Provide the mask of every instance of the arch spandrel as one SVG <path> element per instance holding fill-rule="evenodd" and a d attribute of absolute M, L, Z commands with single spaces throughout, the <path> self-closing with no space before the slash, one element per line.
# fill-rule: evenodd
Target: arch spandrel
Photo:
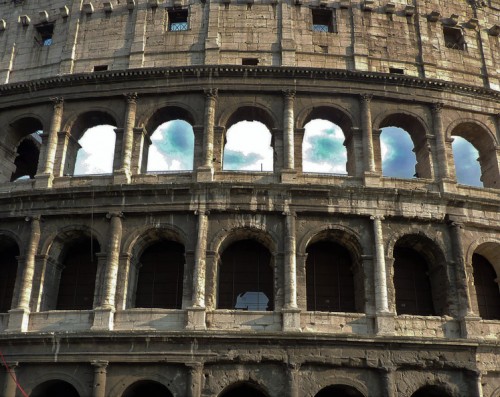
<path fill-rule="evenodd" d="M 20 257 L 21 256 L 23 256 L 27 247 L 25 243 L 27 240 L 26 238 L 22 239 L 19 235 L 9 230 L 1 229 L 0 230 L 0 247 L 4 240 L 9 240 L 15 244 L 18 248 Z"/>
<path fill-rule="evenodd" d="M 136 124 L 139 127 L 144 127 L 146 130 L 148 135 L 151 136 L 160 125 L 166 122 L 176 120 L 181 120 L 185 121 L 192 126 L 204 124 L 202 117 L 197 111 L 185 103 L 176 101 L 177 102 L 169 102 L 163 103 L 159 106 L 152 109 L 147 109 L 140 113 L 138 116 Z"/>
<path fill-rule="evenodd" d="M 277 234 L 274 233 L 267 229 L 264 224 L 246 222 L 242 225 L 236 225 L 228 229 L 224 229 L 218 232 L 207 244 L 209 251 L 220 254 L 230 245 L 234 242 L 245 239 L 253 239 L 262 244 L 268 249 L 273 256 L 277 254 L 280 240 Z"/>
<path fill-rule="evenodd" d="M 85 225 L 67 225 L 51 233 L 47 233 L 46 238 L 40 241 L 39 250 L 40 255 L 46 255 L 51 257 L 56 260 L 59 256 L 65 243 L 69 242 L 76 238 L 84 236 L 95 239 L 103 252 L 107 246 L 107 238 L 98 230 L 96 228 Z M 42 239 L 46 233 L 42 233 Z"/>
<path fill-rule="evenodd" d="M 240 387 L 246 387 L 250 388 L 254 390 L 262 396 L 265 397 L 270 397 L 264 384 L 254 379 L 250 380 L 239 380 L 235 381 L 229 380 L 226 385 L 222 387 L 221 391 L 216 395 L 219 397 L 223 397 L 232 391 L 236 390 Z"/>
<path fill-rule="evenodd" d="M 491 238 L 483 237 L 473 241 L 466 249 L 466 266 L 471 266 L 472 262 L 472 256 L 475 254 L 479 254 L 488 260 L 495 270 L 499 278 L 500 276 L 500 239 Z"/>
<path fill-rule="evenodd" d="M 356 127 L 354 122 L 355 118 L 349 110 L 337 104 L 322 102 L 320 102 L 313 105 L 305 107 L 298 112 L 295 119 L 295 128 L 304 128 L 307 123 L 315 119 L 321 119 L 329 121 L 339 126 L 346 137 L 348 135 L 352 127 Z"/>
<path fill-rule="evenodd" d="M 45 370 L 44 373 L 38 376 L 36 375 L 25 378 L 20 376 L 20 379 L 23 384 L 24 389 L 30 394 L 37 386 L 41 385 L 46 382 L 55 381 L 62 381 L 67 383 L 74 387 L 78 393 L 82 397 L 88 395 L 90 391 L 88 385 L 87 378 L 84 376 L 72 376 L 67 372 L 59 371 Z M 38 374 L 39 372 L 35 372 Z"/>
<path fill-rule="evenodd" d="M 282 124 L 280 117 L 276 115 L 270 107 L 266 104 L 257 100 L 252 102 L 244 101 L 226 107 L 219 115 L 219 117 L 216 116 L 216 125 L 224 127 L 226 131 L 233 125 L 241 121 L 258 121 L 265 125 L 272 134 L 276 128 L 281 128 Z"/>
<path fill-rule="evenodd" d="M 406 110 L 394 109 L 390 109 L 376 114 L 373 119 L 373 129 L 378 130 L 387 127 L 398 127 L 403 129 L 409 133 L 415 146 L 429 135 L 432 135 L 432 131 L 431 127 L 422 114 Z"/>
<path fill-rule="evenodd" d="M 87 129 L 101 125 L 111 125 L 115 127 L 119 127 L 118 123 L 123 117 L 115 112 L 117 111 L 109 107 L 97 106 L 93 106 L 83 110 L 77 109 L 79 110 L 67 111 L 65 110 L 62 130 L 69 132 L 74 139 L 79 140 L 83 135 Z"/>
<path fill-rule="evenodd" d="M 317 382 L 316 387 L 316 391 L 310 395 L 314 396 L 322 390 L 331 386 L 346 386 L 354 389 L 364 397 L 368 397 L 369 395 L 368 389 L 367 385 L 353 377 L 351 378 L 340 375 L 335 374 L 327 376 L 329 375 L 323 377 Z"/>
<path fill-rule="evenodd" d="M 332 223 L 325 225 L 319 226 L 307 231 L 298 242 L 297 247 L 297 255 L 306 255 L 307 247 L 315 242 L 323 240 L 330 240 L 339 242 L 355 254 L 357 259 L 366 254 L 363 248 L 361 235 L 351 228 L 341 225 Z"/>

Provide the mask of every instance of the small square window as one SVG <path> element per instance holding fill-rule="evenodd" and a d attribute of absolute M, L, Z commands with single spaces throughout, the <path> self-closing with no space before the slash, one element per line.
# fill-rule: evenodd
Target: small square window
<path fill-rule="evenodd" d="M 96 65 L 93 67 L 93 71 L 96 72 L 103 71 L 107 71 L 108 69 L 108 65 Z"/>
<path fill-rule="evenodd" d="M 188 31 L 188 9 L 172 9 L 168 11 L 168 31 Z"/>
<path fill-rule="evenodd" d="M 242 61 L 242 65 L 246 65 L 255 66 L 259 64 L 259 62 L 258 58 L 243 58 Z"/>
<path fill-rule="evenodd" d="M 404 69 L 401 68 L 389 67 L 389 73 L 394 74 L 399 74 L 403 75 L 404 73 Z"/>
<path fill-rule="evenodd" d="M 448 48 L 460 50 L 465 51 L 465 41 L 461 29 L 452 27 L 444 26 L 443 29 L 443 33 L 445 42 L 445 46 Z"/>
<path fill-rule="evenodd" d="M 335 33 L 336 29 L 335 10 L 319 9 L 312 9 L 312 30 L 316 32 L 326 32 Z"/>
<path fill-rule="evenodd" d="M 35 26 L 36 32 L 35 40 L 39 45 L 44 46 L 48 46 L 52 45 L 53 29 L 54 31 L 54 24 L 47 23 Z"/>

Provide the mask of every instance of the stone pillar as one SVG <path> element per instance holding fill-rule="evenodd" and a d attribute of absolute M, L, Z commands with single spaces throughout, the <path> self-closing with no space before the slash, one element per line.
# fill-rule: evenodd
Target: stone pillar
<path fill-rule="evenodd" d="M 474 382 L 475 396 L 478 397 L 482 397 L 484 396 L 483 392 L 482 379 L 482 375 L 481 371 L 477 371 L 474 375 Z"/>
<path fill-rule="evenodd" d="M 195 260 L 193 272 L 193 284 L 192 307 L 188 309 L 188 320 L 187 329 L 206 329 L 205 316 L 205 294 L 206 272 L 206 254 L 207 244 L 208 222 L 208 212 L 200 211 L 198 215 L 198 227 L 197 242 L 195 254 Z"/>
<path fill-rule="evenodd" d="M 283 331 L 300 331 L 300 311 L 297 304 L 297 276 L 296 253 L 295 223 L 296 219 L 296 213 L 289 211 L 284 213 L 285 217 L 285 255 L 284 259 L 285 265 L 285 272 L 284 276 L 285 286 L 285 304 L 283 310 Z"/>
<path fill-rule="evenodd" d="M 291 397 L 300 397 L 299 392 L 299 375 L 300 365 L 298 364 L 289 364 L 288 369 L 288 373 L 289 391 L 288 396 Z"/>
<path fill-rule="evenodd" d="M 373 136 L 371 113 L 370 105 L 373 96 L 370 94 L 362 94 L 360 97 L 360 109 L 361 113 L 360 118 L 362 132 L 364 165 L 365 184 L 368 185 L 379 184 L 378 175 L 376 175 L 376 170 L 374 153 Z"/>
<path fill-rule="evenodd" d="M 93 391 L 92 397 L 105 397 L 106 385 L 106 381 L 108 361 L 92 361 L 91 364 L 94 368 L 94 372 Z"/>
<path fill-rule="evenodd" d="M 385 219 L 381 216 L 372 216 L 373 223 L 375 250 L 374 283 L 375 295 L 376 321 L 376 325 L 375 330 L 377 334 L 390 334 L 394 333 L 393 314 L 389 312 L 388 300 L 387 281 L 383 234 L 382 229 L 382 220 Z"/>
<path fill-rule="evenodd" d="M 284 170 L 294 170 L 295 166 L 294 155 L 294 108 L 295 90 L 283 90 L 284 100 L 283 127 L 284 157 Z"/>
<path fill-rule="evenodd" d="M 205 130 L 203 136 L 203 161 L 202 165 L 198 170 L 198 181 L 211 181 L 213 178 L 214 166 L 213 162 L 214 156 L 214 138 L 215 116 L 216 106 L 218 94 L 218 90 L 215 88 L 204 90 L 205 96 L 205 112 L 204 116 Z"/>
<path fill-rule="evenodd" d="M 201 397 L 202 382 L 203 364 L 195 362 L 192 363 L 186 363 L 188 370 L 188 376 L 186 388 L 186 397 Z"/>
<path fill-rule="evenodd" d="M 5 376 L 3 392 L 1 395 L 5 397 L 16 397 L 17 387 L 17 380 L 16 369 L 20 364 L 17 362 L 7 362 L 7 368 L 5 368 Z"/>
<path fill-rule="evenodd" d="M 24 260 L 22 274 L 20 282 L 19 295 L 16 308 L 9 311 L 9 321 L 7 331 L 17 332 L 18 331 L 24 332 L 28 331 L 30 308 L 30 304 L 34 280 L 35 266 L 35 259 L 37 252 L 40 239 L 40 216 L 34 216 L 30 218 L 26 218 L 26 221 L 30 221 L 30 233 L 26 253 Z"/>
<path fill-rule="evenodd" d="M 447 146 L 447 142 L 444 129 L 443 130 L 442 113 L 443 103 L 432 103 L 433 132 L 436 140 L 436 153 L 438 170 L 434 173 L 438 178 L 441 183 L 449 184 L 451 181 L 451 176 L 448 159 Z"/>
<path fill-rule="evenodd" d="M 395 382 L 395 373 L 394 368 L 383 368 L 382 370 L 383 386 L 384 390 L 383 391 L 383 395 L 386 397 L 396 397 Z"/>
<path fill-rule="evenodd" d="M 116 292 L 120 250 L 122 234 L 122 223 L 121 219 L 123 215 L 121 212 L 112 212 L 105 215 L 110 221 L 110 225 L 108 235 L 107 256 L 104 280 L 104 291 L 100 308 L 95 309 L 94 322 L 92 330 L 113 330 L 113 315 L 115 311 L 115 298 Z"/>
<path fill-rule="evenodd" d="M 130 183 L 131 179 L 132 152 L 133 148 L 135 120 L 136 116 L 137 102 L 137 93 L 129 93 L 125 95 L 127 103 L 126 109 L 125 122 L 122 147 L 123 147 L 121 163 L 121 168 L 115 174 L 114 182 L 119 184 Z"/>
<path fill-rule="evenodd" d="M 42 173 L 35 176 L 35 187 L 40 188 L 47 187 L 51 187 L 54 174 L 54 165 L 58 143 L 58 133 L 61 129 L 63 110 L 63 98 L 58 97 L 50 99 L 53 101 L 53 110 L 50 127 L 48 135 L 48 141 L 45 150 L 44 158 L 40 159 L 45 163 L 41 167 Z"/>

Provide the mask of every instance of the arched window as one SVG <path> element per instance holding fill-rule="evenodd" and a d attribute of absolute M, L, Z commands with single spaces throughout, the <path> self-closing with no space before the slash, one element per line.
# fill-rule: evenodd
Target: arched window
<path fill-rule="evenodd" d="M 262 123 L 258 121 L 240 121 L 230 127 L 227 132 L 226 137 L 227 141 L 224 148 L 223 166 L 223 170 L 258 171 L 273 171 L 273 149 L 271 144 L 272 136 L 268 128 Z"/>
<path fill-rule="evenodd" d="M 316 397 L 364 397 L 363 394 L 353 387 L 345 385 L 332 385 L 334 386 L 329 386 L 323 389 L 314 396 Z"/>
<path fill-rule="evenodd" d="M 401 128 L 393 127 L 386 127 L 381 129 L 380 142 L 381 140 L 381 148 L 382 170 L 383 176 L 402 178 L 412 178 L 418 175 L 415 168 L 416 164 L 416 159 L 413 151 L 414 145 L 409 133 Z"/>
<path fill-rule="evenodd" d="M 452 396 L 441 387 L 428 385 L 421 388 L 414 393 L 413 393 L 411 397 L 450 397 Z"/>
<path fill-rule="evenodd" d="M 56 310 L 89 310 L 93 309 L 95 285 L 97 270 L 97 258 L 96 254 L 100 250 L 98 242 L 94 239 L 83 236 L 67 243 L 62 254 L 62 260 L 60 260 L 62 267 L 57 298 Z"/>
<path fill-rule="evenodd" d="M 67 382 L 59 380 L 51 380 L 43 383 L 35 387 L 29 397 L 52 397 L 56 396 L 73 397 L 79 397 L 79 393 L 77 391 L 72 385 Z"/>
<path fill-rule="evenodd" d="M 347 150 L 344 145 L 345 137 L 341 128 L 333 122 L 321 119 L 313 119 L 305 125 L 305 131 L 302 148 L 302 164 L 303 172 L 329 173 L 338 174 L 347 174 Z"/>
<path fill-rule="evenodd" d="M 482 187 L 483 185 L 481 178 L 481 167 L 478 161 L 479 155 L 478 151 L 470 142 L 463 138 L 458 136 L 453 136 L 452 148 L 455 166 L 456 178 L 458 183 L 466 185 Z"/>
<path fill-rule="evenodd" d="M 451 131 L 450 135 L 454 140 L 452 144 L 455 166 L 457 181 L 460 183 L 491 188 L 498 188 L 500 184 L 499 164 L 495 148 L 498 145 L 493 133 L 489 132 L 482 126 L 473 122 L 465 122 L 458 125 Z M 477 162 L 479 162 L 480 170 L 480 174 L 477 168 Z M 462 138 L 468 142 L 465 142 L 457 137 Z M 471 149 L 471 144 L 475 150 Z"/>
<path fill-rule="evenodd" d="M 231 386 L 221 393 L 219 397 L 266 397 L 268 396 L 253 385 L 247 383 Z"/>
<path fill-rule="evenodd" d="M 394 251 L 394 283 L 396 298 L 396 310 L 397 314 L 423 315 L 435 315 L 431 284 L 429 278 L 429 270 L 427 262 L 417 251 L 411 248 L 395 246 Z"/>
<path fill-rule="evenodd" d="M 78 151 L 75 163 L 74 175 L 109 174 L 113 172 L 114 151 L 116 138 L 115 127 L 111 125 L 99 125 L 86 130 L 81 138 L 78 142 L 81 147 Z"/>
<path fill-rule="evenodd" d="M 307 311 L 338 312 L 356 312 L 354 278 L 350 253 L 346 248 L 336 243 L 329 241 L 321 241 L 310 245 L 307 249 L 306 274 L 307 296 Z"/>
<path fill-rule="evenodd" d="M 273 310 L 274 306 L 273 279 L 273 270 L 271 264 L 271 255 L 268 249 L 256 241 L 252 240 L 241 240 L 232 244 L 222 253 L 220 262 L 218 290 L 218 309 L 256 310 L 259 311 Z"/>
<path fill-rule="evenodd" d="M 479 314 L 483 319 L 491 319 L 500 320 L 500 292 L 498 282 L 498 277 L 491 263 L 484 257 L 478 254 L 473 254 L 472 261 L 474 284 L 476 291 L 477 300 L 478 304 Z"/>
<path fill-rule="evenodd" d="M 2 151 L 0 161 L 0 182 L 13 181 L 20 179 L 34 178 L 37 171 L 41 141 L 41 135 L 43 127 L 40 121 L 32 117 L 25 117 L 11 123 L 7 130 L 2 136 L 1 143 L 4 148 Z"/>
<path fill-rule="evenodd" d="M 127 388 L 121 397 L 145 397 L 143 396 L 152 397 L 173 397 L 172 393 L 168 389 L 167 387 L 158 382 L 154 381 L 143 380 L 134 383 Z"/>
<path fill-rule="evenodd" d="M 17 257 L 19 254 L 19 249 L 16 243 L 11 239 L 4 236 L 0 236 L 0 309 L 0 313 L 6 313 L 11 309 L 12 305 L 13 294 L 16 278 L 18 264 L 17 263 Z"/>
<path fill-rule="evenodd" d="M 188 170 L 193 170 L 194 144 L 194 134 L 192 126 L 186 121 L 177 119 L 169 121 L 162 124 L 156 128 L 151 137 L 152 144 L 149 148 L 147 167 L 148 172 Z"/>
<path fill-rule="evenodd" d="M 158 308 L 181 309 L 182 305 L 182 292 L 184 265 L 185 261 L 184 255 L 185 251 L 183 245 L 174 241 L 162 240 L 152 245 L 145 249 L 140 258 L 140 267 L 137 282 L 135 303 L 135 307 L 144 308 Z"/>

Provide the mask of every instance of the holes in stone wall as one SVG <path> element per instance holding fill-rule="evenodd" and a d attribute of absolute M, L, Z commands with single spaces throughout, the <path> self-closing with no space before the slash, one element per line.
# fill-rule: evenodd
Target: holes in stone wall
<path fill-rule="evenodd" d="M 416 161 L 413 142 L 408 132 L 401 128 L 395 127 L 387 127 L 381 129 L 380 142 L 381 150 L 382 175 L 388 177 L 407 178 L 420 177 L 416 171 Z"/>
<path fill-rule="evenodd" d="M 320 119 L 313 119 L 305 125 L 305 132 L 302 147 L 302 152 L 303 172 L 329 173 L 338 174 L 347 174 L 347 150 L 344 144 L 345 139 L 344 134 L 339 126 L 329 121 Z"/>
<path fill-rule="evenodd" d="M 177 31 L 188 31 L 188 9 L 168 9 L 168 31 L 176 32 Z"/>
<path fill-rule="evenodd" d="M 228 130 L 226 136 L 226 143 L 224 147 L 223 164 L 223 170 L 252 171 L 273 171 L 273 149 L 271 144 L 272 136 L 268 128 L 262 123 L 258 121 L 240 121 L 231 126 Z"/>
<path fill-rule="evenodd" d="M 253 66 L 257 66 L 259 63 L 259 59 L 257 58 L 242 58 L 242 65 Z"/>
<path fill-rule="evenodd" d="M 50 23 L 43 23 L 45 24 L 36 25 L 35 27 L 36 33 L 35 37 L 35 41 L 38 45 L 43 46 L 51 46 L 53 41 L 54 24 Z"/>
<path fill-rule="evenodd" d="M 42 142 L 41 135 L 44 131 L 38 131 L 31 134 L 22 140 L 17 149 L 17 154 L 14 163 L 16 168 L 11 177 L 11 181 L 26 179 L 33 179 L 37 171 L 39 156 L 39 149 Z"/>
<path fill-rule="evenodd" d="M 472 261 L 474 284 L 476 292 L 479 314 L 483 319 L 489 319 L 500 320 L 500 293 L 498 281 L 498 277 L 491 263 L 484 257 L 475 253 L 472 257 Z"/>
<path fill-rule="evenodd" d="M 158 382 L 154 381 L 145 380 L 141 380 L 129 386 L 125 391 L 122 397 L 141 397 L 145 396 L 152 397 L 174 397 L 167 388 L 167 387 Z"/>
<path fill-rule="evenodd" d="M 443 32 L 445 44 L 447 48 L 459 50 L 464 51 L 466 48 L 465 41 L 462 30 L 460 28 L 445 26 L 443 26 Z"/>
<path fill-rule="evenodd" d="M 255 311 L 272 311 L 274 308 L 274 301 L 273 270 L 271 264 L 271 255 L 267 248 L 256 241 L 247 239 L 238 241 L 232 244 L 222 253 L 220 263 L 218 289 L 218 303 L 217 307 L 220 309 L 231 309 Z"/>
<path fill-rule="evenodd" d="M 6 313 L 11 309 L 14 289 L 17 271 L 17 258 L 19 255 L 19 249 L 16 243 L 11 239 L 4 236 L 0 236 L 0 266 L 1 270 L 0 275 L 0 313 Z"/>
<path fill-rule="evenodd" d="M 76 397 L 80 397 L 76 389 L 70 384 L 64 381 L 58 380 L 49 380 L 35 387 L 29 397 L 49 397 L 53 396 Z"/>
<path fill-rule="evenodd" d="M 156 128 L 151 137 L 152 144 L 149 148 L 147 167 L 147 172 L 175 171 L 182 170 L 193 170 L 194 148 L 194 134 L 192 126 L 187 122 L 183 120 L 172 120 L 162 124 Z"/>
<path fill-rule="evenodd" d="M 315 32 L 324 32 L 335 33 L 337 32 L 336 13 L 336 9 L 330 9 L 315 8 L 311 9 L 312 15 L 312 30 Z"/>
<path fill-rule="evenodd" d="M 110 174 L 113 170 L 114 153 L 116 136 L 114 129 L 116 128 L 111 125 L 100 125 L 87 129 L 84 133 L 82 137 L 78 142 L 81 147 L 77 153 L 74 170 L 74 175 Z"/>
<path fill-rule="evenodd" d="M 323 389 L 314 396 L 317 397 L 328 397 L 332 396 L 339 397 L 363 397 L 363 394 L 353 387 L 345 385 L 332 385 L 334 386 L 329 386 Z"/>
<path fill-rule="evenodd" d="M 242 384 L 231 386 L 226 390 L 220 394 L 220 397 L 268 397 L 264 393 L 260 391 L 253 385 L 246 383 Z"/>
<path fill-rule="evenodd" d="M 459 136 L 452 136 L 453 141 L 452 146 L 453 155 L 457 182 L 461 184 L 480 187 L 484 186 L 481 180 L 481 167 L 479 161 L 479 151 L 467 140 Z"/>

